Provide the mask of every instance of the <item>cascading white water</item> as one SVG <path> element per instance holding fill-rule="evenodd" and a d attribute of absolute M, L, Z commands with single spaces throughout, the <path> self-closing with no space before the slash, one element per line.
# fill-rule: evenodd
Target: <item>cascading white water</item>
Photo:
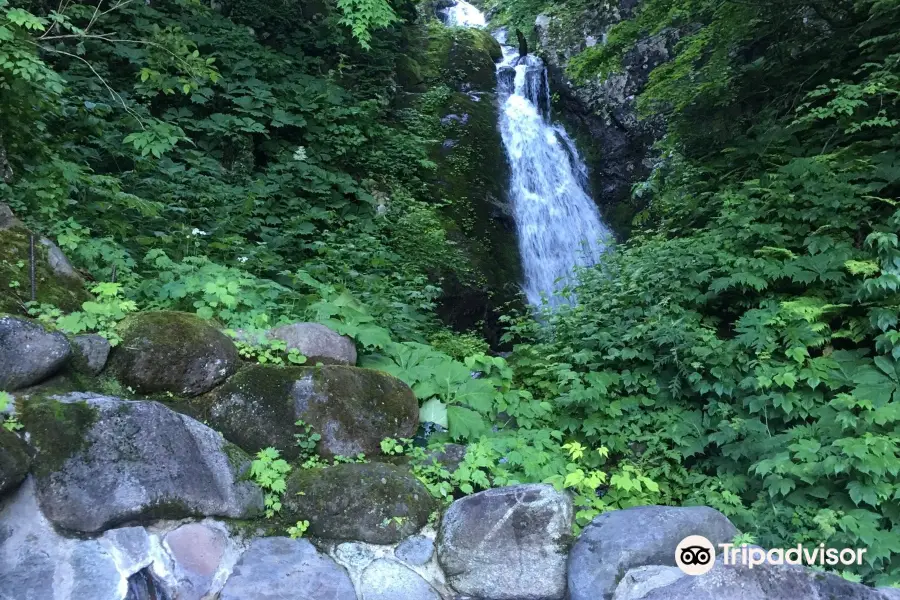
<path fill-rule="evenodd" d="M 462 1 L 441 11 L 447 17 L 446 24 L 449 26 L 458 26 L 483 28 L 486 24 L 485 16 L 479 9 L 465 1 Z"/>
<path fill-rule="evenodd" d="M 562 127 L 550 121 L 550 94 L 546 70 L 541 60 L 531 55 L 520 57 L 517 48 L 503 45 L 503 57 L 498 64 L 498 95 L 501 106 L 500 131 L 511 169 L 510 194 L 525 278 L 523 288 L 530 304 L 539 305 L 544 297 L 553 306 L 565 300 L 553 294 L 572 281 L 573 267 L 596 264 L 611 233 L 601 220 L 598 208 L 587 193 L 587 169 L 574 144 Z M 456 5 L 446 10 L 449 24 L 484 27 L 484 15 L 465 0 L 458 0 Z M 506 32 L 500 32 L 496 37 L 501 44 L 506 43 Z"/>

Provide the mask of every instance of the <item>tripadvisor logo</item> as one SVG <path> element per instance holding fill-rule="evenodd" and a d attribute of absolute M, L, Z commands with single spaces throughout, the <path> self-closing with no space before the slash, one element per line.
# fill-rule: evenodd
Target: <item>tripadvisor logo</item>
<path fill-rule="evenodd" d="M 787 549 L 775 548 L 767 551 L 761 547 L 748 545 L 736 546 L 731 543 L 717 544 L 721 550 L 724 565 L 742 565 L 751 569 L 762 564 L 781 565 L 806 565 L 810 566 L 861 565 L 867 549 L 845 549 L 826 548 L 823 543 L 813 547 L 805 547 L 801 545 Z M 675 552 L 675 564 L 687 575 L 701 575 L 711 571 L 716 561 L 715 547 L 706 537 L 695 535 L 684 538 L 677 546 Z"/>
<path fill-rule="evenodd" d="M 685 538 L 677 545 L 675 553 L 675 560 L 677 565 L 684 573 L 695 576 L 704 574 L 711 570 L 715 563 L 715 549 L 713 545 L 707 538 L 697 535 L 693 535 Z"/>

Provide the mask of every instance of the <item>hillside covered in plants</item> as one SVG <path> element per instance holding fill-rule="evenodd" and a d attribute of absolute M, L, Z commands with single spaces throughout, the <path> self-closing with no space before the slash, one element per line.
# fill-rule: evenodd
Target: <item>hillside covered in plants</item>
<path fill-rule="evenodd" d="M 571 555 L 527 559 L 563 573 L 537 598 L 612 598 L 614 586 L 592 587 L 573 571 L 580 542 L 633 506 L 711 507 L 725 517 L 704 520 L 712 538 L 766 547 L 867 548 L 861 564 L 826 567 L 847 582 L 900 588 L 900 3 L 896 0 L 484 0 L 474 3 L 488 21 L 457 22 L 451 0 L 62 0 L 0 0 L 0 537 L 26 539 L 11 523 L 32 501 L 60 534 L 107 537 L 124 525 L 209 516 L 269 536 L 395 544 L 429 526 L 437 527 L 437 558 L 449 580 L 394 598 L 448 600 L 450 592 L 500 599 L 507 572 L 470 574 L 464 532 L 481 522 L 471 495 L 489 490 L 500 506 L 554 505 L 546 531 Z M 592 229 L 607 232 L 591 261 L 575 262 L 540 303 L 531 292 L 535 256 L 558 261 L 557 246 L 532 248 L 533 225 L 522 225 L 522 202 L 568 186 L 591 205 Z M 136 562 L 93 599 L 194 598 L 162 594 L 181 573 Z M 337 549 L 316 545 L 354 575 L 332 598 L 375 582 Z M 353 488 L 380 507 L 374 511 L 346 499 L 345 517 L 334 517 L 330 501 Z M 28 555 L 0 549 L 0 583 L 11 582 Z M 571 169 L 549 183 L 535 168 L 555 157 Z M 145 467 L 159 451 L 159 463 L 187 473 L 182 484 Z M 255 584 L 231 583 L 218 598 L 248 600 Z M 170 522 L 165 549 L 177 563 L 177 531 Z M 191 488 L 190 479 L 224 492 L 212 499 Z M 582 231 L 582 213 L 566 213 L 570 231 Z M 203 589 L 220 591 L 225 581 L 209 573 Z M 628 569 L 646 564 L 616 563 L 616 586 Z M 111 493 L 133 479 L 141 492 Z M 376 580 L 405 580 L 388 568 Z M 108 467 L 129 476 L 94 476 Z M 30 536 L 50 541 L 50 526 Z M 140 495 L 138 507 L 116 502 Z"/>

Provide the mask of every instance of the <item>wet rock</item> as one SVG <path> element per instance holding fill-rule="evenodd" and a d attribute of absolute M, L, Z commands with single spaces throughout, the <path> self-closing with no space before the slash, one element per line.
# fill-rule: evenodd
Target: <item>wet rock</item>
<path fill-rule="evenodd" d="M 30 401 L 24 404 L 20 417 L 38 452 L 35 462 L 38 496 L 44 515 L 62 529 L 88 533 L 99 532 L 121 523 L 142 520 L 210 515 L 243 518 L 255 516 L 262 508 L 262 493 L 254 484 L 240 479 L 249 466 L 249 458 L 239 449 L 226 443 L 219 434 L 189 417 L 176 413 L 156 402 L 134 402 L 89 394 L 74 393 L 54 399 Z"/>
<path fill-rule="evenodd" d="M 256 539 L 240 559 L 226 583 L 219 598 L 223 600 L 279 600 L 289 598 L 316 600 L 355 600 L 356 593 L 347 572 L 328 557 L 317 552 L 310 542 L 304 539 L 295 540 L 283 537 Z"/>
<path fill-rule="evenodd" d="M 69 343 L 63 334 L 56 332 L 49 332 L 42 326 L 32 321 L 8 316 L 0 316 L 0 390 L 12 391 L 36 384 L 58 372 L 70 358 L 71 350 Z"/>
<path fill-rule="evenodd" d="M 436 508 L 433 500 L 425 487 L 405 469 L 381 463 L 342 464 L 322 469 L 295 470 L 288 479 L 288 487 L 283 499 L 283 513 L 291 518 L 306 519 L 310 521 L 309 534 L 326 539 L 362 541 L 377 544 L 392 544 L 420 530 L 426 523 L 432 511 Z"/>
<path fill-rule="evenodd" d="M 427 46 L 420 61 L 422 78 L 428 83 L 446 85 L 459 91 L 474 90 L 493 92 L 495 81 L 495 62 L 500 59 L 502 52 L 500 46 L 494 38 L 485 30 L 468 28 L 433 28 L 429 33 Z"/>
<path fill-rule="evenodd" d="M 287 344 L 286 350 L 296 349 L 307 358 L 307 364 L 312 366 L 318 363 L 329 365 L 355 365 L 357 360 L 357 352 L 354 342 L 348 337 L 340 335 L 323 325 L 316 323 L 293 323 L 272 329 L 267 333 L 270 339 L 281 340 Z"/>
<path fill-rule="evenodd" d="M 642 506 L 621 510 L 608 512 L 598 516 L 584 529 L 574 545 L 569 557 L 568 576 L 569 595 L 571 600 L 610 600 L 622 574 L 633 568 L 648 565 L 675 566 L 675 549 L 680 541 L 691 534 L 705 537 L 715 545 L 730 542 L 738 531 L 723 514 L 709 507 L 684 507 Z"/>
<path fill-rule="evenodd" d="M 531 484 L 492 489 L 456 500 L 444 514 L 437 542 L 438 559 L 451 586 L 462 594 L 490 600 L 562 600 L 566 591 L 566 554 L 571 532 L 573 509 L 571 499 L 547 484 Z"/>
<path fill-rule="evenodd" d="M 208 421 L 231 441 L 251 453 L 270 446 L 277 448 L 286 457 L 295 458 L 299 452 L 294 435 L 299 432 L 294 423 L 299 419 L 312 426 L 313 432 L 321 436 L 317 451 L 326 458 L 338 455 L 353 457 L 360 453 L 370 456 L 381 454 L 380 443 L 384 438 L 409 438 L 414 434 L 418 421 L 418 402 L 410 388 L 400 380 L 379 371 L 342 366 L 308 367 L 282 367 L 262 365 L 253 365 L 244 369 L 213 393 L 210 404 Z"/>
<path fill-rule="evenodd" d="M 602 41 L 611 26 L 632 15 L 635 7 L 626 2 L 614 2 L 601 5 L 590 5 L 571 15 L 540 15 L 535 22 L 535 32 L 540 42 L 540 54 L 547 64 L 551 87 L 560 97 L 556 107 L 570 128 L 591 141 L 590 148 L 584 148 L 586 161 L 590 167 L 592 192 L 605 217 L 619 236 L 627 235 L 632 215 L 643 208 L 641 202 L 632 200 L 631 185 L 647 177 L 658 158 L 651 146 L 665 133 L 665 122 L 661 116 L 639 119 L 634 98 L 643 90 L 654 67 L 670 59 L 681 34 L 675 29 L 666 29 L 639 40 L 633 49 L 626 53 L 620 70 L 597 77 L 588 77 L 581 81 L 574 81 L 567 76 L 566 69 L 571 58 Z"/>
<path fill-rule="evenodd" d="M 128 317 L 119 324 L 118 331 L 122 340 L 112 353 L 109 369 L 118 380 L 142 394 L 171 393 L 186 396 L 193 396 L 209 391 L 221 383 L 237 369 L 239 358 L 236 348 L 229 338 L 203 320 L 192 314 L 168 311 L 141 313 Z"/>
<path fill-rule="evenodd" d="M 98 375 L 105 367 L 111 348 L 110 344 L 106 339 L 99 335 L 93 334 L 75 336 L 72 341 L 73 355 L 71 363 L 73 368 L 78 371 L 93 376 Z"/>

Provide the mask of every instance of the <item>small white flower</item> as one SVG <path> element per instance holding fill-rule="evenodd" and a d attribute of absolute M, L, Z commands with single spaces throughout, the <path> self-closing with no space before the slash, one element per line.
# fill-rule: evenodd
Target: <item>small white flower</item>
<path fill-rule="evenodd" d="M 208 235 L 208 233 L 197 228 L 193 228 L 192 232 L 191 230 L 191 235 L 195 235 L 204 236 Z"/>
<path fill-rule="evenodd" d="M 244 256 L 240 257 L 239 256 L 238 261 L 241 263 L 245 263 L 248 261 L 248 257 Z"/>
<path fill-rule="evenodd" d="M 304 161 L 307 159 L 307 155 L 306 150 L 303 146 L 299 146 L 296 150 L 293 155 L 293 159 L 297 161 Z"/>

